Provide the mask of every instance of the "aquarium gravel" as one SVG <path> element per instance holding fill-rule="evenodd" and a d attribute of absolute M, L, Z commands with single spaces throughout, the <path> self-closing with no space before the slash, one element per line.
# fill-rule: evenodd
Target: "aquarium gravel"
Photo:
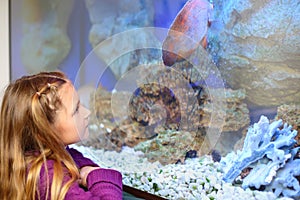
<path fill-rule="evenodd" d="M 120 171 L 123 176 L 123 184 L 160 196 L 167 199 L 198 200 L 240 200 L 241 198 L 249 200 L 276 200 L 274 199 L 287 200 L 291 198 L 277 198 L 273 193 L 247 189 L 245 190 L 238 186 L 234 186 L 230 183 L 226 183 L 222 180 L 223 174 L 220 163 L 212 161 L 211 156 L 207 155 L 200 157 L 187 159 L 184 163 L 163 165 L 158 162 L 150 163 L 147 159 L 143 157 L 143 153 L 135 151 L 132 148 L 124 147 L 121 152 L 108 151 L 75 145 L 70 146 L 76 148 L 86 156 L 90 158 L 102 167 L 107 168 L 112 168 Z"/>

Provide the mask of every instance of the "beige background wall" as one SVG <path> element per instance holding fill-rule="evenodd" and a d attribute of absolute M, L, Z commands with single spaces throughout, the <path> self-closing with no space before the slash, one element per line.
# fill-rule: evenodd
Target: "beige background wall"
<path fill-rule="evenodd" d="M 2 100 L 3 90 L 5 87 L 9 82 L 9 6 L 8 4 L 9 0 L 1 0 L 0 3 L 0 36 L 1 40 L 0 51 L 0 101 Z"/>

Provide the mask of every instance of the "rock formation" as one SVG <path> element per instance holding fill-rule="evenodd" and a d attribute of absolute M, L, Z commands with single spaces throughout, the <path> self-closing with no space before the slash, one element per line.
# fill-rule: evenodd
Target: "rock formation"
<path fill-rule="evenodd" d="M 139 34 L 127 36 L 120 41 L 117 34 L 126 31 L 144 27 L 153 26 L 154 12 L 151 0 L 128 0 L 124 1 L 114 0 L 94 1 L 96 0 L 85 0 L 87 9 L 89 13 L 90 20 L 92 24 L 89 35 L 89 40 L 96 55 L 110 67 L 116 77 L 119 78 L 132 66 L 136 66 L 140 63 L 142 63 L 148 58 L 152 58 L 157 55 L 152 55 L 150 50 L 148 53 L 142 52 L 145 50 L 136 48 L 131 49 L 131 47 L 135 47 L 144 42 L 154 42 L 146 32 L 140 31 Z"/>
<path fill-rule="evenodd" d="M 222 25 L 220 30 L 214 33 L 211 30 L 210 39 L 211 52 L 215 57 L 215 59 L 224 79 L 233 89 L 238 89 L 242 88 L 246 89 L 246 99 L 251 103 L 262 106 L 278 106 L 285 103 L 299 103 L 300 95 L 300 22 L 300 5 L 298 1 L 283 1 L 279 0 L 261 1 L 229 0 L 216 0 L 214 3 L 216 21 Z"/>
<path fill-rule="evenodd" d="M 73 0 L 69 0 L 61 1 L 57 0 L 49 1 L 24 0 L 23 3 L 23 32 L 21 48 L 21 54 L 22 62 L 28 73 L 36 73 L 42 71 L 49 71 L 57 70 L 59 65 L 68 54 L 71 47 L 71 43 L 67 33 L 67 27 L 69 18 L 73 5 Z"/>

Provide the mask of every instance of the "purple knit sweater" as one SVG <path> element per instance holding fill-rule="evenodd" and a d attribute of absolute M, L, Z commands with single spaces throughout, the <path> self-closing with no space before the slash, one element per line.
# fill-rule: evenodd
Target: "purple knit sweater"
<path fill-rule="evenodd" d="M 122 200 L 122 176 L 120 172 L 110 169 L 104 169 L 102 168 L 94 170 L 88 174 L 87 179 L 87 188 L 83 188 L 76 182 L 71 186 L 65 197 L 65 200 L 101 200 Z M 99 166 L 89 159 L 84 157 L 81 153 L 76 150 L 71 148 L 67 148 L 67 150 L 73 158 L 79 169 L 85 166 Z M 46 181 L 47 175 L 45 171 L 45 166 L 42 166 L 40 174 L 40 181 L 39 188 L 41 199 L 50 199 L 51 193 L 46 198 Z M 54 171 L 53 166 L 54 160 L 48 160 L 47 163 L 50 186 L 52 182 L 53 172 Z M 68 181 L 70 178 L 67 172 L 63 179 L 64 183 Z"/>

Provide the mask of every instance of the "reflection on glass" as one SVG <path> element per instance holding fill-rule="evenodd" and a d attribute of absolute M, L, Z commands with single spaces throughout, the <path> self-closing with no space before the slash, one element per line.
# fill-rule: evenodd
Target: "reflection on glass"
<path fill-rule="evenodd" d="M 167 0 L 129 0 L 125 1 L 113 0 L 94 1 L 88 0 L 45 1 L 39 0 L 27 0 L 25 1 L 11 1 L 11 79 L 15 79 L 24 74 L 48 70 L 61 70 L 67 73 L 79 92 L 82 102 L 92 110 L 90 125 L 90 138 L 75 146 L 103 166 L 115 168 L 122 172 L 124 184 L 169 199 L 225 199 L 233 196 L 234 187 L 241 189 L 238 196 L 255 197 L 262 195 L 269 200 L 283 197 L 300 198 L 298 177 L 300 172 L 290 172 L 299 160 L 297 155 L 298 137 L 294 130 L 299 131 L 300 68 L 299 64 L 300 28 L 300 5 L 298 1 L 245 1 Z M 295 180 L 294 185 L 283 185 L 289 180 L 278 181 L 288 172 L 292 173 L 290 179 Z M 283 127 L 280 120 L 289 124 L 293 128 Z M 226 181 L 234 185 L 229 186 L 222 182 L 224 176 Z M 243 187 L 257 191 L 252 194 Z M 262 178 L 254 177 L 255 173 L 260 174 Z M 289 138 L 294 133 L 295 137 Z"/>

